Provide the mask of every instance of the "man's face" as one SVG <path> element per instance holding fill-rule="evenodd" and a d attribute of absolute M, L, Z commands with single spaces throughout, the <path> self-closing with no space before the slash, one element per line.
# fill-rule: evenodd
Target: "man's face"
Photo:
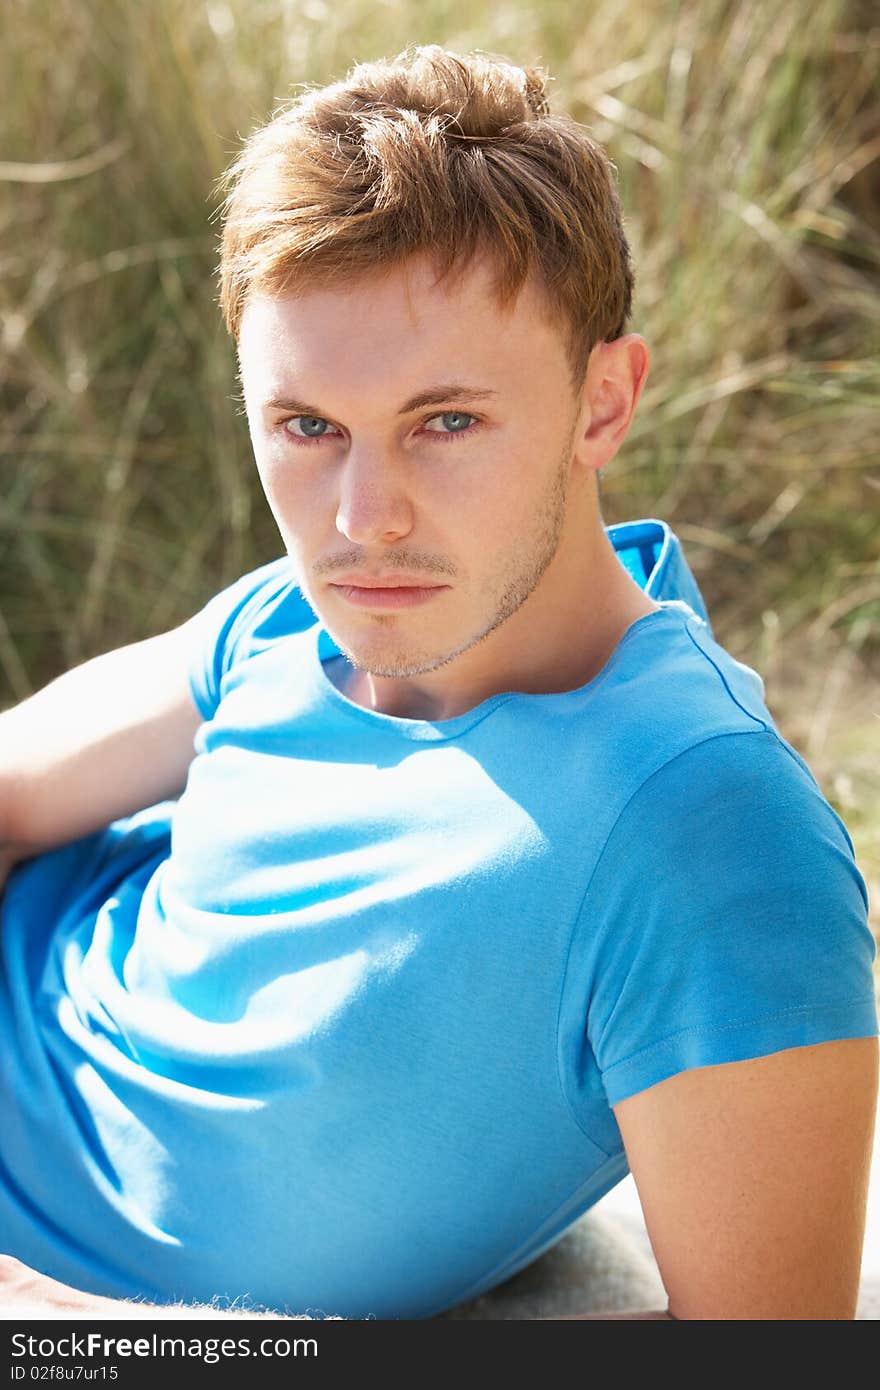
<path fill-rule="evenodd" d="M 549 323 L 539 288 L 529 282 L 510 311 L 501 311 L 492 295 L 489 268 L 477 260 L 460 279 L 437 285 L 429 261 L 416 257 L 403 265 L 338 287 L 283 298 L 253 297 L 244 311 L 239 346 L 242 382 L 259 476 L 304 594 L 352 665 L 378 676 L 407 678 L 443 667 L 480 644 L 481 665 L 505 664 L 505 621 L 527 601 L 553 561 L 563 535 L 580 399 L 573 392 L 562 331 Z"/>

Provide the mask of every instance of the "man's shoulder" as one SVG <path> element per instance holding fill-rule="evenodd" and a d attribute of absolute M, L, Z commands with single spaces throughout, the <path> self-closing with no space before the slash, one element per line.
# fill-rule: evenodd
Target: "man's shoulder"
<path fill-rule="evenodd" d="M 638 620 L 625 635 L 615 655 L 598 679 L 583 691 L 582 717 L 574 721 L 577 741 L 596 758 L 603 758 L 617 780 L 624 799 L 671 761 L 692 749 L 725 735 L 778 732 L 765 702 L 763 682 L 757 672 L 728 653 L 712 636 L 706 623 L 684 601 L 664 601 L 658 610 Z"/>
<path fill-rule="evenodd" d="M 245 652 L 250 654 L 286 636 L 311 626 L 317 621 L 316 616 L 301 592 L 289 557 L 285 555 L 258 567 L 239 578 L 213 598 L 205 611 L 212 613 L 214 627 L 229 656 L 235 654 L 237 660 Z"/>
<path fill-rule="evenodd" d="M 610 827 L 602 857 L 620 860 L 614 873 L 625 876 L 637 863 L 639 877 L 651 856 L 667 887 L 680 871 L 691 893 L 697 865 L 703 863 L 707 884 L 717 875 L 746 882 L 745 861 L 752 875 L 780 875 L 782 860 L 808 880 L 816 863 L 825 864 L 827 854 L 845 859 L 847 873 L 853 867 L 854 848 L 846 825 L 829 802 L 807 761 L 777 728 L 763 700 L 763 688 L 755 672 L 740 664 L 693 621 L 686 620 L 672 644 L 667 662 L 646 663 L 642 702 L 619 746 L 623 749 L 617 761 L 618 792 L 608 816 Z M 634 860 L 629 852 L 639 846 Z"/>
<path fill-rule="evenodd" d="M 757 671 L 728 652 L 715 637 L 705 603 L 678 538 L 668 523 L 654 517 L 605 527 L 618 559 L 633 579 L 657 605 L 657 609 L 632 625 L 621 644 L 601 693 L 614 709 L 613 718 L 625 721 L 628 739 L 639 743 L 638 729 L 645 730 L 644 750 L 649 757 L 655 749 L 660 760 L 722 732 L 774 729 L 773 719 L 767 707 L 763 682 Z"/>
<path fill-rule="evenodd" d="M 225 680 L 234 669 L 283 639 L 313 626 L 318 620 L 298 586 L 289 557 L 282 556 L 243 575 L 214 596 L 197 617 L 198 641 L 190 669 L 190 684 L 198 707 L 206 719 L 212 717 L 221 696 Z"/>
<path fill-rule="evenodd" d="M 701 706 L 707 717 L 736 728 L 776 728 L 766 703 L 764 682 L 759 672 L 747 663 L 736 658 L 714 637 L 707 623 L 684 602 L 673 600 L 661 604 L 663 610 L 676 617 L 666 638 L 665 651 L 658 642 L 657 660 L 653 667 L 647 665 L 646 678 L 654 683 L 653 697 L 670 718 L 675 707 L 686 721 Z"/>
<path fill-rule="evenodd" d="M 312 627 L 318 619 L 303 595 L 288 556 L 282 556 L 247 575 L 241 580 L 243 600 L 237 610 L 230 637 L 240 645 L 245 638 L 251 650 L 258 650 L 296 632 Z"/>

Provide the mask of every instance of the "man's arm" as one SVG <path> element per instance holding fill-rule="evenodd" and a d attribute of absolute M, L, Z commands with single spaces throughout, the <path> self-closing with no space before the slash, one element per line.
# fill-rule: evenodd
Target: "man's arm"
<path fill-rule="evenodd" d="M 620 1102 L 614 1107 L 673 1318 L 681 1320 L 851 1320 L 857 1303 L 878 1084 L 878 1039 L 868 1036 L 797 1047 L 757 1059 L 685 1071 Z M 630 1316 L 667 1316 L 658 1312 Z"/>
<path fill-rule="evenodd" d="M 194 752 L 193 739 L 201 720 L 186 677 L 193 640 L 192 620 L 168 632 L 99 656 L 71 670 L 25 701 L 0 715 L 0 886 L 16 861 L 85 835 L 120 817 L 181 793 Z"/>
<path fill-rule="evenodd" d="M 15 862 L 98 829 L 117 818 L 181 793 L 194 752 L 193 738 L 202 720 L 191 695 L 187 673 L 194 640 L 192 620 L 165 634 L 104 654 L 66 673 L 29 699 L 0 715 L 0 890 Z M 0 1307 L 6 1316 L 119 1319 L 224 1318 L 275 1318 L 281 1315 L 199 1305 L 158 1305 L 106 1298 L 76 1290 L 29 1268 L 11 1256 L 0 1254 Z"/>

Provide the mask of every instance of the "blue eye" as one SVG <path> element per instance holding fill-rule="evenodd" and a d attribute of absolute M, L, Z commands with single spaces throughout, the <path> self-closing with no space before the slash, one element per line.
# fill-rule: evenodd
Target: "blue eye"
<path fill-rule="evenodd" d="M 448 411 L 440 414 L 427 423 L 426 427 L 430 432 L 447 433 L 462 433 L 466 431 L 470 424 L 475 421 L 475 417 L 464 412 L 456 411 Z M 440 431 L 436 431 L 429 429 L 435 420 L 443 421 L 447 428 Z"/>
<path fill-rule="evenodd" d="M 319 417 L 305 416 L 298 416 L 284 422 L 285 429 L 299 423 L 302 433 L 297 430 L 289 430 L 296 437 L 321 438 L 329 427 L 329 422 Z"/>

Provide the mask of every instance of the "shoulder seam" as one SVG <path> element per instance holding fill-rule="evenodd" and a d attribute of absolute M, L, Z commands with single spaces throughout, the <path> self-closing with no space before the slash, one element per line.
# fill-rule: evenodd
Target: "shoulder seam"
<path fill-rule="evenodd" d="M 721 667 L 697 640 L 691 629 L 690 623 L 686 620 L 684 624 L 685 630 L 692 644 L 703 657 L 715 670 L 732 702 L 751 720 L 755 722 L 762 730 L 771 731 L 765 720 L 761 719 L 746 708 L 733 692 Z"/>

